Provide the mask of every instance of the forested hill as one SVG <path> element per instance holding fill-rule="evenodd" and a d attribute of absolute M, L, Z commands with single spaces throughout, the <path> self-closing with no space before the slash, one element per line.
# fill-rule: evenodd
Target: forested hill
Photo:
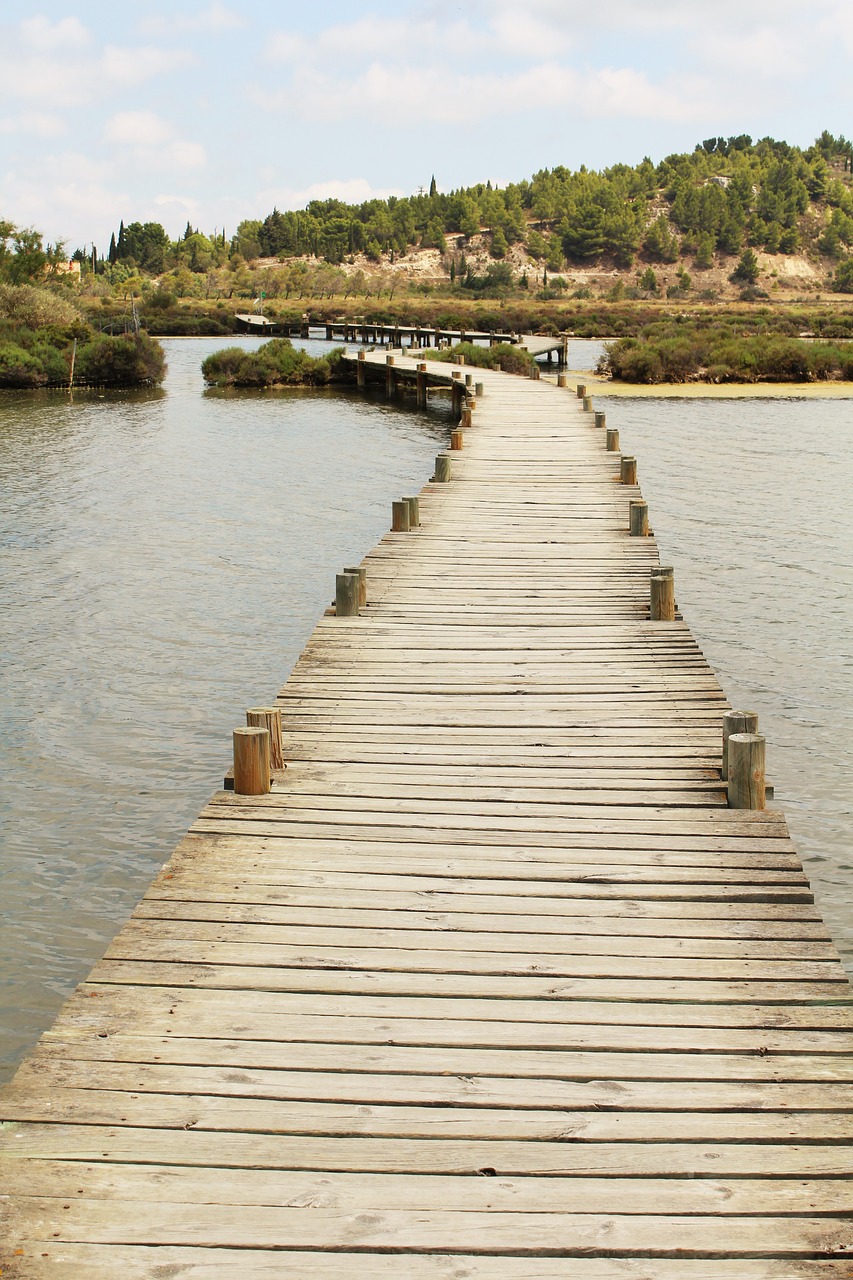
<path fill-rule="evenodd" d="M 629 267 L 638 254 L 651 261 L 672 262 L 689 255 L 698 267 L 710 264 L 715 254 L 739 255 L 747 246 L 773 253 L 816 252 L 837 260 L 844 259 L 853 243 L 853 143 L 825 132 L 806 150 L 767 138 L 754 143 L 748 136 L 708 139 L 690 153 L 671 155 L 655 165 L 647 158 L 635 166 L 620 164 L 599 172 L 555 167 L 499 190 L 483 184 L 444 194 L 432 183 L 429 190 L 406 198 L 373 199 L 354 206 L 336 200 L 314 201 L 303 211 L 271 211 L 262 219 L 240 223 L 231 245 L 243 258 L 313 256 L 337 264 L 359 253 L 378 260 L 382 255 L 405 254 L 414 246 L 447 249 L 449 237 L 470 238 L 484 232 L 490 239 L 491 256 L 500 260 L 512 245 L 522 245 L 528 256 L 557 272 L 572 262 L 610 258 L 617 267 Z"/>

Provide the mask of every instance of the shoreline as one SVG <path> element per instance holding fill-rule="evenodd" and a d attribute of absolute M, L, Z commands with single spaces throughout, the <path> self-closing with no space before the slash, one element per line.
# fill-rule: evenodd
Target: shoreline
<path fill-rule="evenodd" d="M 588 394 L 596 397 L 631 398 L 737 399 L 767 398 L 786 399 L 853 399 L 853 382 L 797 383 L 687 383 L 635 384 L 609 381 L 583 370 L 566 370 L 569 381 L 585 384 Z"/>

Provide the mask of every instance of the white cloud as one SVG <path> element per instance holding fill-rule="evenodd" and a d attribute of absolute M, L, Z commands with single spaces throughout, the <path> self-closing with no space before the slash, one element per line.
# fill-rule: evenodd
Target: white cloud
<path fill-rule="evenodd" d="M 101 69 L 108 78 L 124 85 L 137 85 L 155 76 L 182 68 L 195 62 L 195 56 L 188 51 L 164 49 L 148 46 L 126 47 L 106 46 L 100 60 Z"/>
<path fill-rule="evenodd" d="M 337 199 L 347 203 L 357 204 L 372 199 L 385 199 L 391 196 L 402 196 L 407 193 L 398 188 L 375 188 L 364 178 L 334 179 L 317 182 L 301 189 L 271 186 L 267 189 L 257 192 L 254 198 L 258 206 L 267 209 L 275 206 L 282 209 L 297 209 L 305 207 L 311 200 Z"/>
<path fill-rule="evenodd" d="M 89 44 L 91 38 L 89 32 L 76 17 L 69 17 L 53 24 L 45 16 L 38 15 L 20 22 L 19 29 L 24 43 L 40 51 L 58 51 L 84 47 Z"/>
<path fill-rule="evenodd" d="M 167 36 L 175 32 L 221 32 L 239 29 L 246 26 L 246 19 L 238 13 L 221 3 L 215 2 L 194 14 L 181 15 L 175 14 L 145 17 L 137 23 L 136 29 L 144 34 L 163 36 Z"/>
<path fill-rule="evenodd" d="M 67 132 L 67 122 L 63 117 L 54 114 L 39 112 L 23 112 L 15 116 L 9 117 L 0 117 L 0 134 L 7 136 L 20 135 L 44 138 L 57 137 Z"/>
<path fill-rule="evenodd" d="M 130 111 L 117 113 L 106 122 L 103 132 L 104 141 L 113 146 L 136 166 L 151 168 L 197 169 L 204 166 L 207 161 L 206 149 L 199 144 L 180 137 L 172 124 L 150 111 Z"/>

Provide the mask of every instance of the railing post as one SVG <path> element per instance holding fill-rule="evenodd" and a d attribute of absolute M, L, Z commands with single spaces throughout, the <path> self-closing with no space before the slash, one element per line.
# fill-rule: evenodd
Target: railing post
<path fill-rule="evenodd" d="M 247 726 L 254 728 L 266 728 L 269 734 L 269 744 L 270 766 L 273 771 L 285 769 L 285 765 L 283 757 L 281 708 L 277 707 L 255 707 L 247 710 L 246 715 Z"/>
<path fill-rule="evenodd" d="M 233 733 L 234 773 L 234 790 L 236 794 L 254 796 L 264 795 L 270 793 L 270 734 L 266 728 L 248 727 L 235 729 Z"/>
<path fill-rule="evenodd" d="M 735 734 L 755 735 L 758 731 L 758 715 L 755 711 L 733 710 L 723 714 L 722 734 L 721 779 L 727 780 L 729 772 L 728 767 L 729 743 L 731 736 Z"/>
<path fill-rule="evenodd" d="M 344 572 L 336 575 L 335 613 L 337 617 L 349 617 L 358 615 L 360 590 L 359 583 L 359 574 L 350 572 Z"/>
<path fill-rule="evenodd" d="M 728 742 L 728 806 L 735 809 L 763 810 L 766 805 L 765 763 L 766 745 L 764 736 L 756 733 L 738 733 L 730 735 Z"/>
<path fill-rule="evenodd" d="M 655 621 L 674 621 L 675 617 L 674 574 L 672 567 L 659 567 L 651 570 L 650 579 L 650 620 Z"/>
<path fill-rule="evenodd" d="M 367 569 L 363 566 L 349 566 L 344 568 L 344 574 L 354 574 L 358 575 L 359 583 L 359 608 L 364 607 L 367 602 Z"/>
<path fill-rule="evenodd" d="M 629 505 L 629 532 L 631 536 L 647 536 L 648 532 L 648 507 L 646 501 L 631 501 Z"/>

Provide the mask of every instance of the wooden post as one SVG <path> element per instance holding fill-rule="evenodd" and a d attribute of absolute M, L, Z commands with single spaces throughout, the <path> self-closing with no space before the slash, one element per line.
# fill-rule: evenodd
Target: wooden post
<path fill-rule="evenodd" d="M 655 621 L 674 621 L 675 616 L 674 574 L 672 567 L 659 567 L 651 570 L 650 579 L 650 620 Z"/>
<path fill-rule="evenodd" d="M 584 394 L 583 401 L 583 407 L 584 411 L 589 412 L 593 412 L 593 404 L 592 397 Z"/>
<path fill-rule="evenodd" d="M 410 511 L 408 502 L 404 499 L 392 502 L 392 519 L 391 530 L 397 532 L 409 532 L 411 527 L 410 522 Z"/>
<path fill-rule="evenodd" d="M 582 400 L 586 394 L 586 384 L 578 384 L 576 388 L 577 399 L 578 398 Z"/>
<path fill-rule="evenodd" d="M 364 350 L 358 352 L 357 369 L 357 387 L 362 390 L 365 386 L 366 378 L 366 373 L 365 369 L 366 363 L 366 354 Z"/>
<path fill-rule="evenodd" d="M 461 412 L 459 424 L 460 428 L 469 428 L 472 424 L 471 411 L 470 407 L 466 405 Z"/>
<path fill-rule="evenodd" d="M 283 756 L 281 711 L 280 707 L 258 707 L 248 709 L 246 713 L 247 727 L 266 728 L 269 734 L 270 765 L 272 770 L 283 770 L 285 766 Z"/>
<path fill-rule="evenodd" d="M 722 744 L 721 777 L 725 781 L 728 777 L 729 740 L 733 734 L 755 735 L 758 731 L 758 715 L 755 711 L 733 710 L 724 714 L 722 728 Z"/>
<path fill-rule="evenodd" d="M 440 454 L 436 456 L 435 466 L 434 481 L 441 483 L 449 482 L 451 478 L 451 462 L 449 457 L 445 454 Z"/>
<path fill-rule="evenodd" d="M 610 452 L 619 452 L 619 430 L 615 428 L 606 428 L 606 450 Z"/>
<path fill-rule="evenodd" d="M 477 399 L 481 398 L 484 394 L 484 383 L 478 381 L 475 385 L 475 392 Z"/>
<path fill-rule="evenodd" d="M 756 733 L 738 733 L 730 735 L 728 742 L 728 807 L 736 809 L 763 810 L 766 806 L 765 764 L 766 741 L 764 736 Z"/>
<path fill-rule="evenodd" d="M 395 375 L 393 367 L 395 359 L 393 355 L 386 355 L 386 394 L 389 398 L 393 396 L 395 391 Z"/>
<path fill-rule="evenodd" d="M 559 373 L 557 380 L 557 386 L 560 388 L 566 388 L 568 384 L 567 375 L 564 373 Z"/>
<path fill-rule="evenodd" d="M 452 414 L 454 418 L 458 419 L 461 415 L 464 392 L 461 382 L 457 381 L 453 381 L 451 387 Z M 462 376 L 454 374 L 453 377 Z"/>
<path fill-rule="evenodd" d="M 410 528 L 415 528 L 420 526 L 419 509 L 419 498 L 416 496 L 404 498 L 409 507 L 409 512 Z"/>
<path fill-rule="evenodd" d="M 636 485 L 637 481 L 637 466 L 636 457 L 623 455 L 620 464 L 620 483 L 627 485 Z"/>
<path fill-rule="evenodd" d="M 464 377 L 464 382 L 466 387 L 472 387 L 474 379 L 472 374 L 466 373 Z"/>
<path fill-rule="evenodd" d="M 264 795 L 270 793 L 270 734 L 266 728 L 249 727 L 234 729 L 233 734 L 234 776 L 234 790 L 236 794 L 254 796 Z"/>
<path fill-rule="evenodd" d="M 364 607 L 367 602 L 367 569 L 363 566 L 350 566 L 344 568 L 344 573 L 358 575 L 359 583 L 359 608 Z"/>
<path fill-rule="evenodd" d="M 464 434 L 461 429 L 455 429 L 451 431 L 451 437 L 450 446 L 451 450 L 460 450 L 463 448 Z"/>
<path fill-rule="evenodd" d="M 344 572 L 336 575 L 336 588 L 335 611 L 337 617 L 346 617 L 357 616 L 359 611 L 359 574 Z"/>
<path fill-rule="evenodd" d="M 427 387 L 426 362 L 421 362 L 417 365 L 416 380 L 416 401 L 419 408 L 427 408 Z"/>
<path fill-rule="evenodd" d="M 594 416 L 594 424 L 596 428 L 605 429 L 606 427 L 606 414 L 602 411 L 595 411 Z"/>
<path fill-rule="evenodd" d="M 538 365 L 534 365 L 531 369 L 530 374 L 530 378 L 533 380 L 540 380 L 540 370 Z"/>
<path fill-rule="evenodd" d="M 646 501 L 631 501 L 629 505 L 629 532 L 631 536 L 647 536 L 648 532 L 648 507 Z"/>
<path fill-rule="evenodd" d="M 465 361 L 465 356 L 461 354 L 457 354 L 456 363 L 460 366 L 464 366 L 466 362 Z M 461 338 L 464 340 L 464 333 Z M 459 376 L 461 377 L 461 373 Z"/>

